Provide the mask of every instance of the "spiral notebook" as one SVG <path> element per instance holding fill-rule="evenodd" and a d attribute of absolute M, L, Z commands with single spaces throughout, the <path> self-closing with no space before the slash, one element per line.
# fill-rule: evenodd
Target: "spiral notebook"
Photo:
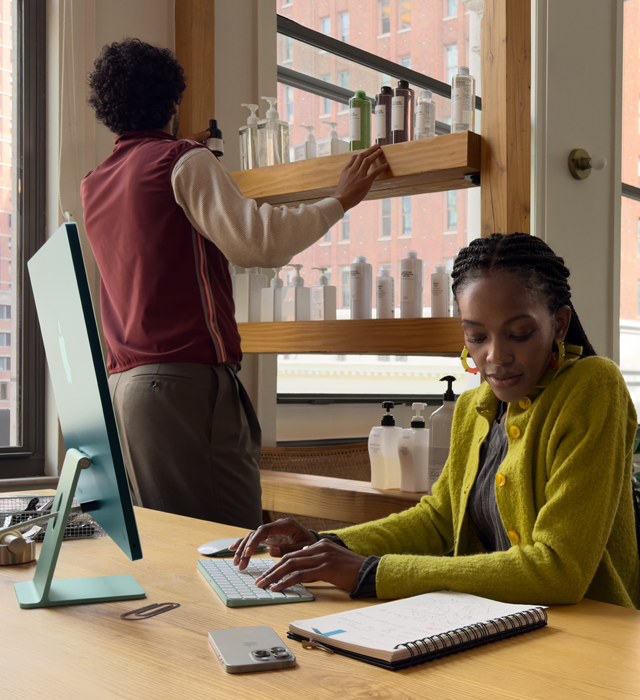
<path fill-rule="evenodd" d="M 538 606 L 509 604 L 451 591 L 439 591 L 337 614 L 290 623 L 288 637 L 300 641 L 311 641 L 341 654 L 392 670 L 397 670 L 540 628 L 547 624 L 547 615 L 544 607 Z"/>

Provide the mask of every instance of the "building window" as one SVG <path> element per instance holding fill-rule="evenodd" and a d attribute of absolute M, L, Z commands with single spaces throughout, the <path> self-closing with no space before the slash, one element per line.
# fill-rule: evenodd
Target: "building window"
<path fill-rule="evenodd" d="M 381 202 L 381 237 L 391 237 L 391 199 L 382 199 Z"/>
<path fill-rule="evenodd" d="M 3 382 L 1 383 L 0 384 L 0 400 L 3 401 L 7 401 L 9 397 L 8 394 L 9 394 L 8 389 L 9 385 L 7 382 Z"/>
<path fill-rule="evenodd" d="M 384 73 L 380 75 L 381 82 L 380 87 L 387 86 L 391 87 L 391 76 L 388 75 Z"/>
<path fill-rule="evenodd" d="M 350 88 L 350 74 L 349 70 L 346 70 L 338 72 L 338 82 L 341 87 L 348 89 Z"/>
<path fill-rule="evenodd" d="M 457 16 L 458 12 L 458 0 L 445 0 L 445 17 L 452 17 Z"/>
<path fill-rule="evenodd" d="M 411 29 L 411 0 L 401 0 L 400 5 L 400 29 L 402 30 Z"/>
<path fill-rule="evenodd" d="M 11 371 L 11 359 L 12 358 L 4 356 L 6 357 L 0 357 L 0 371 Z"/>
<path fill-rule="evenodd" d="M 411 196 L 407 196 L 402 198 L 402 235 L 411 236 L 412 232 L 412 200 Z"/>
<path fill-rule="evenodd" d="M 321 114 L 324 115 L 331 114 L 331 105 L 332 101 L 326 97 L 322 97 Z M 320 78 L 325 82 L 331 82 L 331 75 L 324 75 Z"/>
<path fill-rule="evenodd" d="M 11 318 L 11 306 L 9 305 L 0 305 L 0 320 L 10 320 Z"/>
<path fill-rule="evenodd" d="M 349 12 L 344 12 L 339 15 L 339 22 L 340 36 L 340 40 L 347 43 L 349 42 Z"/>
<path fill-rule="evenodd" d="M 331 24 L 330 17 L 324 17 L 320 19 L 320 30 L 323 34 L 327 35 L 331 35 Z"/>
<path fill-rule="evenodd" d="M 330 230 L 324 235 L 322 239 L 322 243 L 331 243 L 331 235 L 332 229 L 328 229 Z"/>
<path fill-rule="evenodd" d="M 456 75 L 458 64 L 458 47 L 456 43 L 445 47 L 446 55 L 446 82 L 451 86 L 453 77 Z"/>
<path fill-rule="evenodd" d="M 350 308 L 350 266 L 344 266 L 341 270 L 341 308 Z"/>
<path fill-rule="evenodd" d="M 457 191 L 453 190 L 447 192 L 447 230 L 457 230 Z"/>
<path fill-rule="evenodd" d="M 406 56 L 401 58 L 400 59 L 400 64 L 404 67 L 411 68 L 411 58 L 410 56 Z"/>
<path fill-rule="evenodd" d="M 284 61 L 289 61 L 293 60 L 293 38 L 286 36 L 284 46 Z"/>
<path fill-rule="evenodd" d="M 391 15 L 390 2 L 391 1 L 385 0 L 380 2 L 380 35 L 389 34 L 391 29 L 390 19 Z"/>
<path fill-rule="evenodd" d="M 294 120 L 294 91 L 293 87 L 287 86 L 285 92 L 285 109 L 286 119 L 291 125 Z"/>
<path fill-rule="evenodd" d="M 0 347 L 10 347 L 11 345 L 11 333 L 0 333 Z"/>
<path fill-rule="evenodd" d="M 341 225 L 341 241 L 350 241 L 350 209 L 345 214 L 342 220 Z"/>

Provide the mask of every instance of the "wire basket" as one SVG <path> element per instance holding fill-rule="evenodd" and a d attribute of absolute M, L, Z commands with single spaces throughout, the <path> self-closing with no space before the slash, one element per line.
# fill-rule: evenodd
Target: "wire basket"
<path fill-rule="evenodd" d="M 54 500 L 52 496 L 41 496 L 24 494 L 7 497 L 0 497 L 0 528 L 26 522 L 32 518 L 45 514 L 47 512 L 34 509 Z M 106 532 L 102 528 L 88 513 L 72 513 L 67 523 L 63 540 L 102 537 L 106 536 Z M 40 525 L 44 529 L 35 537 L 33 541 L 42 542 L 49 521 Z M 79 506 L 79 502 L 74 498 L 72 506 Z"/>
<path fill-rule="evenodd" d="M 261 447 L 260 469 L 351 479 L 363 481 L 371 481 L 371 469 L 367 442 L 321 447 Z"/>

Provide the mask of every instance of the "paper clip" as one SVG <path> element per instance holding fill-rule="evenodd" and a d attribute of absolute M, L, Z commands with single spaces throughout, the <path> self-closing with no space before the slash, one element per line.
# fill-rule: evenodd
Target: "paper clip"
<path fill-rule="evenodd" d="M 313 640 L 309 639 L 310 640 L 302 640 L 302 647 L 306 649 L 318 649 L 326 652 L 331 654 L 335 654 L 334 650 L 326 647 Z"/>
<path fill-rule="evenodd" d="M 176 603 L 164 603 L 160 604 L 154 604 L 121 614 L 120 618 L 124 620 L 137 620 L 146 619 L 180 607 L 180 604 Z"/>

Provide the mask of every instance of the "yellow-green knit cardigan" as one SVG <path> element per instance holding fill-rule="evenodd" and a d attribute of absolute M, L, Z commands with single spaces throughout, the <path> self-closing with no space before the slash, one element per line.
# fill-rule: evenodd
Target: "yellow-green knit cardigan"
<path fill-rule="evenodd" d="M 450 456 L 431 496 L 425 496 L 417 506 L 380 520 L 335 531 L 350 549 L 364 556 L 382 556 L 377 572 L 376 585 L 378 599 L 395 599 L 443 589 L 465 592 L 506 602 L 534 604 L 573 604 L 585 597 L 632 608 L 640 605 L 640 570 L 635 533 L 631 479 L 632 446 L 636 428 L 636 414 L 621 373 L 612 361 L 598 357 L 579 358 L 580 348 L 567 345 L 567 361 L 556 371 L 549 371 L 527 401 L 509 404 L 505 422 L 510 447 L 498 473 L 504 476 L 504 485 L 495 487 L 498 509 L 513 546 L 505 552 L 485 553 L 467 513 L 467 502 L 478 471 L 480 449 L 496 416 L 499 402 L 487 384 L 461 394 L 454 413 Z"/>

